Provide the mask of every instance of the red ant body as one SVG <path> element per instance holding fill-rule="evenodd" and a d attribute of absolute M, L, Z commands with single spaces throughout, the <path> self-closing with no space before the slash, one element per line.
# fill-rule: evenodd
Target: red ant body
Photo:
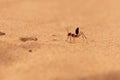
<path fill-rule="evenodd" d="M 87 39 L 87 38 L 81 30 L 79 33 L 79 28 L 77 27 L 75 31 L 75 33 L 68 32 L 67 37 L 68 35 L 67 41 L 70 37 L 70 43 L 71 41 L 71 37 L 75 38 L 73 39 L 80 37 L 81 35 L 83 39 Z"/>

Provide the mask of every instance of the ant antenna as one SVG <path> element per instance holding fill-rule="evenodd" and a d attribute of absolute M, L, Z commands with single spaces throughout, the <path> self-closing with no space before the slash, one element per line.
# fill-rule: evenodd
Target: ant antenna
<path fill-rule="evenodd" d="M 66 33 L 69 33 L 69 29 L 67 25 L 63 22 L 60 24 L 66 28 L 64 29 L 68 32 Z"/>
<path fill-rule="evenodd" d="M 65 27 L 67 32 L 68 34 L 69 32 L 69 31 L 68 27 Z"/>

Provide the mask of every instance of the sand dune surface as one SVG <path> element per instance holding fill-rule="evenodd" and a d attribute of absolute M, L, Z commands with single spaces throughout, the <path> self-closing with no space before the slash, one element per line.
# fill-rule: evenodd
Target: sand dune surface
<path fill-rule="evenodd" d="M 120 9 L 119 0 L 48 0 L 0 0 L 0 32 L 2 32 L 2 35 L 0 35 L 0 80 L 120 80 L 120 36 L 119 38 L 120 30 Z M 82 39 L 82 37 L 76 38 L 74 42 L 66 41 L 67 37 L 67 28 L 70 32 L 74 33 L 76 27 L 79 27 L 82 32 L 87 36 L 87 40 Z"/>

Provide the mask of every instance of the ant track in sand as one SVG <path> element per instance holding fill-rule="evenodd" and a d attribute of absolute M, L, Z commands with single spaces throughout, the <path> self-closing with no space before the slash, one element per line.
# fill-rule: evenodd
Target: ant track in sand
<path fill-rule="evenodd" d="M 30 41 L 35 41 L 39 40 L 35 37 L 22 37 L 19 39 L 23 42 Z"/>
<path fill-rule="evenodd" d="M 0 32 L 0 36 L 6 35 L 6 33 L 2 32 Z"/>

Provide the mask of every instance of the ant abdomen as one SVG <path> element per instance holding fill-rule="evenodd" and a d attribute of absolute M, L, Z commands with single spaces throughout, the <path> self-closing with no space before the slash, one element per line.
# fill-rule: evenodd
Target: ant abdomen
<path fill-rule="evenodd" d="M 79 32 L 79 28 L 77 27 L 75 31 L 75 32 L 78 36 Z"/>

